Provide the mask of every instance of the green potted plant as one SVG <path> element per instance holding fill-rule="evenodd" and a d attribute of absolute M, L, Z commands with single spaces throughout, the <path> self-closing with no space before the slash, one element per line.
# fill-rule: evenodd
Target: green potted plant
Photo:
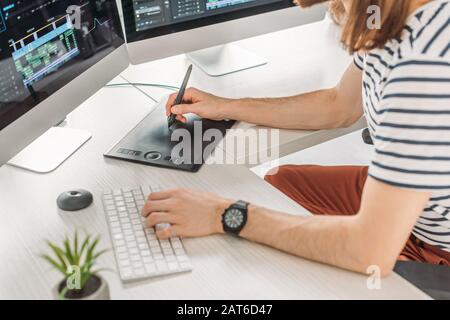
<path fill-rule="evenodd" d="M 77 230 L 70 241 L 67 236 L 60 247 L 49 241 L 47 243 L 54 257 L 47 254 L 42 255 L 42 258 L 58 271 L 63 274 L 64 279 L 57 284 L 53 290 L 53 296 L 57 299 L 94 300 L 103 300 L 110 299 L 109 287 L 104 279 L 98 275 L 99 270 L 93 270 L 96 260 L 108 250 L 104 250 L 98 251 L 96 250 L 100 237 L 93 239 L 89 234 L 80 242 Z"/>

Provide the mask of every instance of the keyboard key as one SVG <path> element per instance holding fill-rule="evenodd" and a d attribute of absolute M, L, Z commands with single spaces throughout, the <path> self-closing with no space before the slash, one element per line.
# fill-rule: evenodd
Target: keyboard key
<path fill-rule="evenodd" d="M 163 249 L 167 249 L 171 248 L 171 247 L 170 243 L 166 240 L 162 240 L 164 241 L 160 241 L 161 246 Z"/>
<path fill-rule="evenodd" d="M 167 263 L 169 270 L 177 270 L 178 268 L 178 264 L 175 262 L 168 262 L 168 265 Z"/>
<path fill-rule="evenodd" d="M 127 242 L 127 247 L 130 248 L 136 248 L 137 246 L 137 242 L 133 240 L 134 241 L 131 241 Z"/>
<path fill-rule="evenodd" d="M 110 225 L 112 228 L 116 228 L 121 226 L 119 222 L 118 221 L 116 222 L 111 222 Z"/>
<path fill-rule="evenodd" d="M 161 249 L 158 245 L 158 247 L 152 247 L 151 250 L 153 253 L 154 254 L 158 253 L 159 255 L 162 251 Z"/>
<path fill-rule="evenodd" d="M 147 238 L 146 240 L 145 236 L 139 236 L 137 233 L 136 236 L 136 241 L 139 243 L 147 243 Z"/>
<path fill-rule="evenodd" d="M 173 248 L 175 249 L 179 249 L 183 248 L 181 243 L 178 239 L 178 241 L 172 241 L 172 243 L 171 243 Z"/>
<path fill-rule="evenodd" d="M 156 266 L 153 264 L 148 264 L 144 266 L 145 269 L 148 274 L 152 274 L 156 273 L 157 269 L 156 271 Z"/>
<path fill-rule="evenodd" d="M 160 260 L 164 258 L 164 256 L 160 253 L 154 253 L 153 257 L 155 258 L 153 259 Z"/>
<path fill-rule="evenodd" d="M 132 255 L 130 258 L 130 260 L 134 262 L 142 260 L 140 259 L 142 258 L 138 255 Z"/>
<path fill-rule="evenodd" d="M 175 254 L 178 255 L 184 255 L 185 253 L 184 249 L 180 248 L 178 248 L 174 250 Z"/>
<path fill-rule="evenodd" d="M 163 252 L 165 256 L 172 255 L 173 255 L 174 252 L 173 252 L 172 248 L 168 247 L 170 248 L 163 248 Z"/>
<path fill-rule="evenodd" d="M 145 201 L 141 200 L 137 200 L 136 202 L 136 206 L 139 208 L 143 208 L 145 204 Z"/>
<path fill-rule="evenodd" d="M 134 268 L 134 273 L 139 276 L 143 276 L 145 274 L 145 270 L 142 268 L 136 268 L 135 270 Z"/>
<path fill-rule="evenodd" d="M 159 247 L 159 242 L 156 240 L 151 240 L 148 242 L 151 247 Z"/>
<path fill-rule="evenodd" d="M 110 217 L 117 216 L 118 216 L 118 212 L 115 210 L 110 210 L 109 212 L 108 210 L 108 214 Z"/>
<path fill-rule="evenodd" d="M 131 278 L 133 274 L 133 272 L 131 268 L 130 267 L 126 267 L 121 269 L 121 273 L 122 277 L 127 278 Z"/>
<path fill-rule="evenodd" d="M 151 263 L 153 262 L 153 258 L 149 256 L 145 257 L 143 257 L 142 260 L 145 264 Z"/>
<path fill-rule="evenodd" d="M 131 223 L 124 223 L 122 226 L 122 227 L 124 230 L 129 229 L 133 228 L 132 227 Z"/>
<path fill-rule="evenodd" d="M 128 259 L 128 253 L 124 252 L 125 253 L 119 253 L 117 256 L 119 260 L 124 260 Z"/>
<path fill-rule="evenodd" d="M 135 232 L 136 237 L 141 237 L 145 239 L 145 233 L 142 226 L 141 227 L 141 228 Z"/>
<path fill-rule="evenodd" d="M 112 228 L 111 230 L 113 234 L 117 234 L 122 232 L 121 228 L 119 227 L 115 227 L 117 228 Z"/>
<path fill-rule="evenodd" d="M 121 234 L 114 234 L 113 237 L 113 239 L 118 240 L 122 240 L 123 239 L 123 235 Z"/>
<path fill-rule="evenodd" d="M 162 272 L 167 271 L 167 269 L 168 267 L 166 262 L 162 260 L 158 260 L 160 261 L 156 261 L 156 266 L 158 270 Z"/>
<path fill-rule="evenodd" d="M 134 215 L 139 215 L 139 211 L 140 212 L 134 205 L 133 208 L 129 209 L 128 208 L 128 213 L 129 211 L 131 217 L 132 213 Z"/>
<path fill-rule="evenodd" d="M 166 261 L 169 262 L 176 262 L 177 260 L 175 256 L 176 255 L 166 255 L 165 258 Z"/>
<path fill-rule="evenodd" d="M 116 244 L 116 252 L 119 253 L 123 253 L 127 252 L 127 248 L 124 246 L 117 246 Z"/>
<path fill-rule="evenodd" d="M 120 260 L 119 263 L 120 265 L 126 267 L 126 266 L 130 266 L 131 263 L 130 260 L 126 259 L 122 260 Z"/>

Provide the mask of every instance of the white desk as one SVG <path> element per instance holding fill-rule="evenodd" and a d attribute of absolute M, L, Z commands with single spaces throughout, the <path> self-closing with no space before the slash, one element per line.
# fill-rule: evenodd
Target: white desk
<path fill-rule="evenodd" d="M 132 88 L 103 89 L 72 113 L 69 126 L 92 131 L 93 138 L 53 173 L 44 175 L 35 174 L 7 166 L 0 168 L 0 274 L 0 299 L 29 298 L 51 298 L 51 289 L 61 277 L 37 256 L 47 250 L 44 240 L 60 241 L 65 234 L 73 232 L 74 228 L 82 226 L 90 233 L 102 235 L 101 247 L 110 247 L 110 241 L 100 199 L 102 189 L 124 186 L 132 186 L 153 182 L 169 187 L 186 187 L 215 192 L 227 197 L 244 199 L 251 202 L 295 214 L 307 214 L 305 210 L 263 181 L 243 166 L 205 166 L 196 174 L 172 171 L 103 158 L 102 153 L 132 128 L 152 108 L 149 100 L 138 91 Z M 214 298 L 237 299 L 241 298 L 260 299 L 307 299 L 320 298 L 341 299 L 352 298 L 365 299 L 394 298 L 419 299 L 428 297 L 395 274 L 382 281 L 382 290 L 368 290 L 366 286 L 367 277 L 311 262 L 256 244 L 226 236 L 215 236 L 204 238 L 185 240 L 185 245 L 194 267 L 193 273 L 150 280 L 124 287 L 115 273 L 103 273 L 111 287 L 112 299 L 181 299 Z M 245 95 L 265 95 L 293 93 L 297 90 L 313 89 L 309 83 L 282 65 L 282 61 L 275 61 L 278 67 L 287 72 L 288 83 L 276 87 L 273 78 L 268 78 L 269 90 L 263 91 L 264 79 L 257 76 L 253 88 L 246 82 L 240 84 L 247 87 Z M 86 188 L 95 194 L 95 204 L 88 209 L 75 213 L 62 213 L 56 208 L 55 199 L 60 192 L 77 187 Z M 149 73 L 145 81 L 172 82 L 169 77 L 179 78 L 187 62 L 173 59 L 178 62 L 171 66 L 171 70 L 180 70 L 175 74 Z M 223 86 L 238 96 L 238 74 L 214 80 L 204 78 L 212 83 L 217 80 L 216 87 Z M 109 252 L 99 260 L 99 266 L 115 268 L 113 253 Z M 304 87 L 291 83 L 295 79 L 304 83 Z M 316 73 L 315 79 L 325 82 L 324 77 Z M 194 79 L 200 82 L 203 75 L 196 73 Z M 257 45 L 258 40 L 252 39 L 245 43 Z M 158 62 L 144 68 L 157 68 Z M 291 37 L 296 33 L 291 30 L 285 33 Z M 267 39 L 273 39 L 274 35 L 268 35 Z M 162 67 L 169 59 L 161 62 Z M 311 75 L 314 66 L 310 66 Z"/>

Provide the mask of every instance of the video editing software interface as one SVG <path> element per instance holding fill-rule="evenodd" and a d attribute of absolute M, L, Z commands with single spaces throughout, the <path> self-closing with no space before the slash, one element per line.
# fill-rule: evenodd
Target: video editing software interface
<path fill-rule="evenodd" d="M 124 43 L 121 27 L 115 0 L 36 0 L 0 0 L 0 130 L 5 127 L 53 93 L 62 87 Z"/>
<path fill-rule="evenodd" d="M 171 25 L 176 23 L 189 21 L 205 17 L 217 15 L 247 8 L 260 6 L 266 4 L 280 2 L 280 0 L 133 0 L 134 19 L 135 29 L 136 32 L 147 30 L 157 27 Z"/>

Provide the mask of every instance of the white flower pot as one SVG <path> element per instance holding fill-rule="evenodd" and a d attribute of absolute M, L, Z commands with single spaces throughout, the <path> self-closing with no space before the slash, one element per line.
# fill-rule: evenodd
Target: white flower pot
<path fill-rule="evenodd" d="M 95 275 L 93 281 L 88 280 L 88 282 L 86 285 L 87 292 L 74 293 L 68 292 L 65 298 L 62 298 L 60 293 L 62 288 L 65 286 L 65 280 L 58 283 L 53 289 L 53 294 L 54 298 L 58 300 L 62 299 L 71 300 L 109 300 L 110 296 L 109 287 L 106 281 L 99 275 Z"/>

